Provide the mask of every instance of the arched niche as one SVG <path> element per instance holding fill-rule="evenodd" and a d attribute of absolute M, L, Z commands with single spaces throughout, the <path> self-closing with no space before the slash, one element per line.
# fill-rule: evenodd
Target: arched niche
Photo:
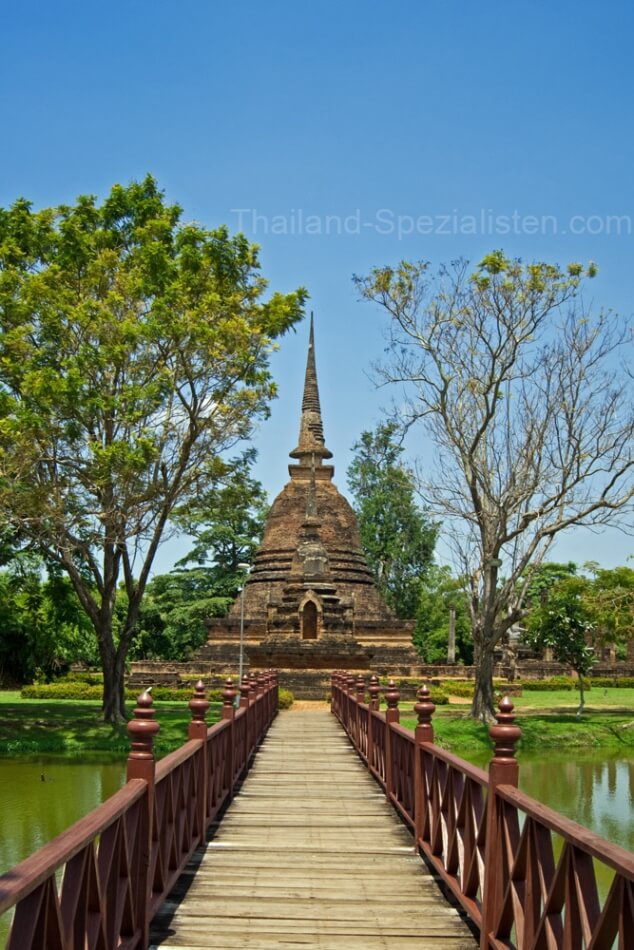
<path fill-rule="evenodd" d="M 321 607 L 316 598 L 308 595 L 300 606 L 300 615 L 301 637 L 305 640 L 313 640 L 318 638 L 321 621 Z"/>

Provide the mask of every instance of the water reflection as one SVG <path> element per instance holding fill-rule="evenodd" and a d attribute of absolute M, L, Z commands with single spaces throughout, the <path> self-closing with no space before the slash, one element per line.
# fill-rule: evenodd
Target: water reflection
<path fill-rule="evenodd" d="M 520 788 L 528 794 L 597 833 L 607 840 L 634 851 L 634 760 L 617 758 L 600 759 L 552 753 L 549 757 L 523 754 L 520 758 Z"/>

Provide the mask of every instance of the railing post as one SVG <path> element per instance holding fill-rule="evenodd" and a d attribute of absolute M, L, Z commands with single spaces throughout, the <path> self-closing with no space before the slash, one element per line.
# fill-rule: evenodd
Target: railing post
<path fill-rule="evenodd" d="M 364 677 L 360 674 L 359 674 L 356 681 L 356 693 L 357 703 L 361 704 L 365 704 L 365 692 L 366 686 Z"/>
<path fill-rule="evenodd" d="M 355 700 L 356 682 L 355 677 L 351 674 L 347 674 L 346 677 L 347 715 L 347 732 L 355 745 L 357 718 L 357 708 Z"/>
<path fill-rule="evenodd" d="M 127 781 L 134 779 L 143 779 L 147 784 L 147 808 L 142 810 L 138 834 L 139 848 L 138 862 L 137 921 L 142 937 L 142 946 L 147 947 L 149 940 L 150 906 L 151 889 L 150 868 L 153 828 L 155 776 L 155 760 L 153 748 L 154 738 L 161 728 L 156 720 L 150 690 L 146 690 L 137 697 L 137 705 L 133 712 L 133 718 L 128 723 L 127 727 L 131 740 L 131 749 L 127 761 Z"/>
<path fill-rule="evenodd" d="M 358 750 L 363 754 L 362 743 L 362 718 L 361 705 L 365 705 L 365 679 L 360 673 L 357 677 L 355 686 L 356 690 L 356 742 Z"/>
<path fill-rule="evenodd" d="M 415 742 L 414 753 L 415 757 L 414 770 L 415 793 L 414 806 L 415 830 L 415 849 L 417 852 L 423 836 L 425 815 L 427 810 L 427 800 L 423 756 L 423 744 L 428 743 L 433 743 L 433 730 L 432 719 L 435 709 L 435 705 L 431 700 L 429 688 L 426 684 L 420 687 L 417 694 L 417 702 L 414 706 L 414 711 L 418 719 L 418 724 L 415 730 Z"/>
<path fill-rule="evenodd" d="M 257 707 L 256 703 L 257 693 L 257 689 L 255 673 L 249 672 L 249 707 L 248 711 L 250 726 L 250 758 L 252 757 L 257 746 Z"/>
<path fill-rule="evenodd" d="M 367 762 L 370 772 L 374 764 L 374 760 L 373 711 L 379 710 L 379 700 L 380 688 L 378 678 L 373 674 L 370 679 L 368 690 L 369 695 L 368 710 Z"/>
<path fill-rule="evenodd" d="M 210 704 L 206 698 L 205 687 L 201 679 L 194 686 L 194 697 L 190 700 L 188 705 L 191 712 L 192 719 L 188 727 L 188 738 L 201 741 L 200 763 L 197 786 L 197 811 L 198 815 L 200 840 L 204 840 L 207 822 L 207 794 L 208 780 L 207 757 L 207 725 L 205 717 Z"/>
<path fill-rule="evenodd" d="M 232 798 L 233 794 L 234 776 L 234 738 L 235 708 L 234 703 L 236 692 L 234 688 L 232 679 L 228 678 L 225 683 L 225 688 L 223 691 L 223 706 L 221 712 L 221 719 L 229 721 L 228 737 L 226 750 L 225 775 L 225 780 L 228 791 L 228 801 Z"/>
<path fill-rule="evenodd" d="M 504 697 L 499 704 L 500 712 L 496 714 L 497 724 L 490 727 L 489 732 L 494 744 L 494 754 L 489 766 L 489 775 L 487 807 L 483 899 L 482 906 L 481 947 L 484 950 L 489 947 L 490 936 L 496 924 L 502 901 L 501 855 L 503 844 L 502 809 L 496 793 L 498 785 L 518 786 L 519 768 L 515 753 L 515 744 L 521 736 L 521 730 L 515 723 L 512 703 L 508 697 Z"/>
<path fill-rule="evenodd" d="M 240 708 L 247 708 L 249 705 L 249 696 L 250 686 L 247 674 L 245 674 L 240 685 Z"/>
<path fill-rule="evenodd" d="M 398 706 L 400 694 L 395 684 L 393 679 L 390 679 L 384 693 L 387 706 L 385 717 L 386 722 L 385 737 L 385 750 L 386 792 L 386 796 L 389 801 L 394 792 L 392 751 L 393 747 L 391 731 L 391 723 L 399 723 L 400 719 Z"/>

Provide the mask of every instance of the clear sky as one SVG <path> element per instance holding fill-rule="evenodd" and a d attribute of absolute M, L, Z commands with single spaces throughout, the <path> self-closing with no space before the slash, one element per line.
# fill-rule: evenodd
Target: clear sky
<path fill-rule="evenodd" d="M 273 289 L 309 288 L 316 321 L 316 350 L 327 444 L 335 454 L 336 481 L 343 490 L 352 442 L 377 422 L 390 394 L 375 390 L 367 376 L 371 363 L 381 357 L 383 315 L 356 298 L 350 275 L 406 257 L 441 262 L 464 256 L 475 262 L 494 247 L 527 259 L 598 261 L 600 272 L 591 289 L 596 303 L 629 315 L 634 309 L 634 66 L 634 6 L 627 0 L 610 0 L 600 5 L 579 0 L 470 3 L 465 0 L 374 0 L 234 2 L 152 0 L 5 4 L 0 23 L 0 97 L 1 101 L 0 206 L 25 195 L 38 207 L 73 200 L 80 193 L 106 194 L 111 185 L 152 173 L 186 216 L 211 227 L 224 222 L 261 243 L 263 270 Z M 286 481 L 287 454 L 296 441 L 307 335 L 305 324 L 283 342 L 272 363 L 280 394 L 256 440 L 260 455 L 257 474 L 273 497 Z M 600 537 L 577 532 L 557 547 L 556 557 L 615 565 L 630 556 L 633 542 L 614 531 Z M 173 541 L 160 553 L 159 568 L 166 568 L 182 550 Z M 421 437 L 406 444 L 413 458 L 429 451 Z"/>

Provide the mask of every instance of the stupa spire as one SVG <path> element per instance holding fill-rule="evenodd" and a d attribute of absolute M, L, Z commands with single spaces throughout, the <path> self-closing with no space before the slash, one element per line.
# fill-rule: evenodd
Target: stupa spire
<path fill-rule="evenodd" d="M 311 312 L 309 340 L 302 406 L 299 439 L 297 447 L 290 453 L 290 457 L 299 459 L 301 464 L 309 464 L 315 460 L 319 466 L 323 459 L 332 458 L 332 454 L 325 445 L 316 369 L 314 338 L 314 325 L 313 316 Z"/>

